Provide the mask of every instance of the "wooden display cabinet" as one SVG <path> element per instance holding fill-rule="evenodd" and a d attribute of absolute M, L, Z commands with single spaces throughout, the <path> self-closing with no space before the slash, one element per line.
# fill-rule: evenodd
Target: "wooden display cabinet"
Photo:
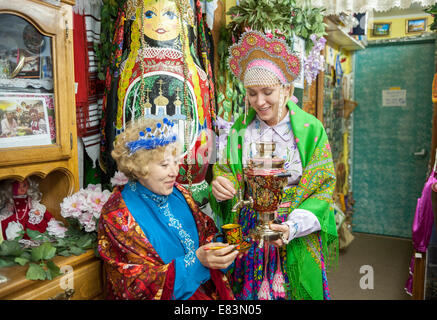
<path fill-rule="evenodd" d="M 39 180 L 43 197 L 41 201 L 58 220 L 63 220 L 60 214 L 60 204 L 65 197 L 79 190 L 75 95 L 74 82 L 73 35 L 73 24 L 72 7 L 74 0 L 49 1 L 29 0 L 0 0 L 0 78 L 0 120 L 4 122 L 0 128 L 0 180 L 9 179 L 22 181 L 30 176 Z M 45 299 L 49 296 L 40 292 L 50 292 L 51 298 L 62 293 L 62 289 L 53 285 L 59 280 L 45 281 L 29 281 L 24 279 L 25 273 L 24 267 L 0 268 L 0 274 L 6 273 L 9 281 L 0 285 L 0 299 Z M 81 270 L 81 281 L 94 284 L 92 294 L 81 293 L 79 297 L 94 298 L 102 293 L 101 262 L 92 254 L 88 253 L 81 256 L 68 258 L 56 257 L 58 263 L 76 266 Z M 17 282 L 23 289 L 17 294 L 16 287 Z M 36 120 L 31 118 L 34 114 L 38 115 Z M 88 275 L 84 270 L 92 270 Z"/>
<path fill-rule="evenodd" d="M 50 281 L 34 281 L 25 279 L 26 267 L 21 266 L 1 268 L 0 273 L 10 280 L 3 284 L 0 284 L 0 300 L 84 300 L 101 299 L 103 290 L 101 262 L 95 258 L 93 250 L 87 252 L 79 256 L 62 257 L 60 256 L 55 257 L 53 261 L 63 270 L 68 271 L 64 274 Z"/>

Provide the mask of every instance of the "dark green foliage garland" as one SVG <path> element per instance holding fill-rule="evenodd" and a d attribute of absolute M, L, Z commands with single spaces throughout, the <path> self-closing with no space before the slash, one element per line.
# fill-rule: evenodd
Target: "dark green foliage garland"
<path fill-rule="evenodd" d="M 107 68 L 112 66 L 111 63 L 111 55 L 116 51 L 116 46 L 113 42 L 113 38 L 115 30 L 115 23 L 117 19 L 118 15 L 119 9 L 123 7 L 127 0 L 105 0 L 101 9 L 101 24 L 100 43 L 95 45 L 94 48 L 96 55 L 98 63 L 98 78 L 101 80 L 105 80 Z M 111 70 L 111 74 L 114 70 Z"/>
<path fill-rule="evenodd" d="M 217 53 L 219 58 L 217 82 L 218 92 L 217 96 L 218 108 L 218 115 L 230 122 L 232 115 L 234 120 L 243 112 L 244 102 L 245 90 L 241 82 L 232 75 L 227 65 L 227 60 L 229 55 L 228 48 L 239 39 L 242 33 L 248 29 L 257 30 L 263 32 L 270 32 L 273 36 L 277 36 L 285 39 L 288 44 L 293 48 L 293 34 L 304 39 L 306 52 L 312 49 L 313 43 L 310 39 L 311 34 L 316 34 L 318 38 L 326 35 L 325 29 L 327 25 L 323 22 L 324 16 L 323 17 L 324 8 L 313 8 L 310 1 L 306 0 L 303 6 L 298 6 L 295 0 L 241 0 L 238 5 L 232 7 L 228 10 L 227 14 L 231 15 L 232 20 L 227 27 L 223 27 L 220 31 L 220 39 L 218 43 Z"/>
<path fill-rule="evenodd" d="M 424 12 L 425 12 L 432 15 L 433 19 L 434 19 L 432 24 L 430 26 L 430 30 L 435 31 L 437 28 L 437 4 L 433 4 L 435 5 L 430 6 L 426 8 L 425 8 Z"/>
<path fill-rule="evenodd" d="M 61 275 L 60 268 L 51 260 L 57 255 L 65 256 L 80 255 L 93 248 L 97 257 L 98 255 L 97 248 L 97 236 L 96 232 L 86 232 L 80 228 L 76 220 L 68 219 L 69 227 L 64 238 L 58 238 L 50 235 L 46 232 L 42 233 L 27 228 L 26 232 L 30 239 L 41 243 L 36 247 L 23 247 L 18 241 L 22 238 L 24 231 L 21 232 L 21 236 L 16 239 L 3 241 L 0 245 L 0 268 L 16 265 L 27 266 L 26 279 L 33 280 L 51 280 L 60 275 Z"/>

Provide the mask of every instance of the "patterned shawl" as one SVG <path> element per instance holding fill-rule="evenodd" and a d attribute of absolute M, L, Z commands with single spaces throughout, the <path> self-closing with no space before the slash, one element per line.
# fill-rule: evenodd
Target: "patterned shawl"
<path fill-rule="evenodd" d="M 103 260 L 107 281 L 107 299 L 142 299 L 155 300 L 162 299 L 166 300 L 172 299 L 175 275 L 174 261 L 168 264 L 164 263 L 143 232 L 127 208 L 121 194 L 121 189 L 116 188 L 102 210 L 98 227 L 98 251 Z M 211 278 L 197 290 L 190 299 L 213 300 L 219 299 L 226 300 L 234 298 L 226 277 L 220 270 L 210 269 Z M 186 189 L 176 183 L 176 188 L 183 194 L 191 210 L 197 225 L 200 246 L 209 242 L 217 230 L 212 220 L 201 212 Z"/>
<path fill-rule="evenodd" d="M 290 100 L 287 105 L 290 112 L 290 121 L 302 162 L 303 172 L 300 182 L 297 186 L 286 190 L 283 194 L 282 203 L 290 203 L 277 211 L 279 215 L 289 214 L 296 208 L 310 210 L 318 219 L 321 226 L 321 232 L 294 239 L 287 246 L 287 271 L 290 282 L 288 289 L 289 296 L 295 299 L 323 299 L 323 287 L 322 274 L 323 264 L 328 265 L 336 261 L 338 254 L 338 238 L 333 209 L 331 208 L 332 196 L 336 180 L 330 147 L 327 136 L 322 124 L 318 119 L 302 110 Z M 244 190 L 244 184 L 242 162 L 242 153 L 245 130 L 257 113 L 251 107 L 245 120 L 244 115 L 238 118 L 230 130 L 227 146 L 227 164 L 214 164 L 214 176 L 224 176 L 234 183 L 236 190 L 240 188 Z M 231 216 L 231 209 L 237 200 L 218 202 L 211 194 L 211 207 L 226 223 L 238 221 L 238 217 Z"/>

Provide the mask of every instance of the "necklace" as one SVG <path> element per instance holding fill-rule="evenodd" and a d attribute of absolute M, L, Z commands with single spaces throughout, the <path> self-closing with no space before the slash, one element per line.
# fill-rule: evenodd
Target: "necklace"
<path fill-rule="evenodd" d="M 27 201 L 26 203 L 26 207 L 24 209 L 21 217 L 18 216 L 18 211 L 20 211 L 16 208 L 15 201 L 14 199 L 13 204 L 14 212 L 18 222 L 22 220 L 25 216 L 30 208 L 29 201 L 28 197 L 26 197 Z"/>

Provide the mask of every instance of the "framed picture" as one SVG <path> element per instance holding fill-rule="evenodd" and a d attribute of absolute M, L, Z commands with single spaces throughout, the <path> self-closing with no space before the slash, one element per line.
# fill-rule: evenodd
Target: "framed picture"
<path fill-rule="evenodd" d="M 413 33 L 422 32 L 426 31 L 427 25 L 427 19 L 425 18 L 422 18 L 418 19 L 410 19 L 406 20 L 406 33 Z"/>
<path fill-rule="evenodd" d="M 39 79 L 40 77 L 40 59 L 39 55 L 25 55 L 24 62 L 23 66 L 20 71 L 17 75 L 16 77 L 18 78 L 33 79 Z"/>
<path fill-rule="evenodd" d="M 53 94 L 19 93 L 0 93 L 0 148 L 9 148 L 33 146 L 50 145 L 56 141 L 54 114 L 54 98 Z"/>
<path fill-rule="evenodd" d="M 388 36 L 390 35 L 391 23 L 389 22 L 379 22 L 373 24 L 373 36 Z"/>

